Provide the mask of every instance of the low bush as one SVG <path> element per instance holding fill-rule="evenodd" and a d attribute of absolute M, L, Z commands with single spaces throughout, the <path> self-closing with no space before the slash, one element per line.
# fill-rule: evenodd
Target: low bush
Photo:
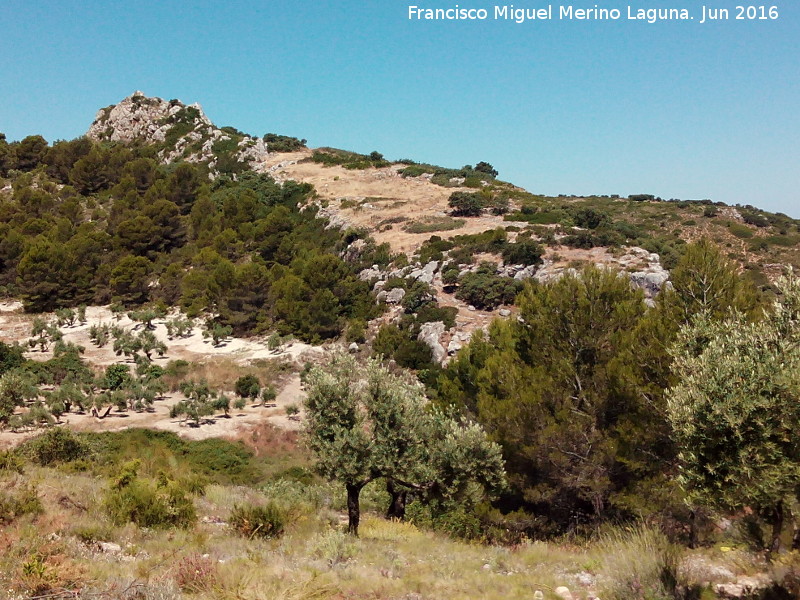
<path fill-rule="evenodd" d="M 264 135 L 263 139 L 267 146 L 268 151 L 280 153 L 287 152 L 291 152 L 305 148 L 307 143 L 307 139 L 299 139 L 295 137 L 282 135 L 272 133 L 268 133 Z"/>
<path fill-rule="evenodd" d="M 194 505 L 187 493 L 179 484 L 163 476 L 159 481 L 137 476 L 138 461 L 134 461 L 123 466 L 112 487 L 108 491 L 104 500 L 104 508 L 114 524 L 119 526 L 131 522 L 141 527 L 158 528 L 180 527 L 187 528 L 196 522 L 196 513 Z"/>
<path fill-rule="evenodd" d="M 24 515 L 32 514 L 34 515 L 43 513 L 43 508 L 35 487 L 28 485 L 24 485 L 18 489 L 15 493 L 0 492 L 0 525 L 5 525 Z"/>
<path fill-rule="evenodd" d="M 180 560 L 175 567 L 174 572 L 174 580 L 179 589 L 185 593 L 194 594 L 206 592 L 212 589 L 217 583 L 219 577 L 217 563 L 208 556 L 195 553 L 187 556 Z"/>
<path fill-rule="evenodd" d="M 454 192 L 449 198 L 448 205 L 452 210 L 452 215 L 459 217 L 476 217 L 480 215 L 485 205 L 482 194 L 465 192 Z"/>
<path fill-rule="evenodd" d="M 258 537 L 265 538 L 272 538 L 280 536 L 283 532 L 288 520 L 288 512 L 273 502 L 269 502 L 263 505 L 236 505 L 232 510 L 228 520 L 229 524 L 238 534 L 248 538 Z"/>
<path fill-rule="evenodd" d="M 414 221 L 405 226 L 404 230 L 409 233 L 431 233 L 439 231 L 448 231 L 458 229 L 464 226 L 466 222 L 462 219 L 455 219 L 451 217 L 432 217 L 419 221 Z"/>
<path fill-rule="evenodd" d="M 459 279 L 459 287 L 456 293 L 456 297 L 469 304 L 481 309 L 490 309 L 503 304 L 513 304 L 515 298 L 522 288 L 522 283 L 516 280 L 496 275 L 493 263 L 484 263 L 474 272 L 467 273 Z"/>
<path fill-rule="evenodd" d="M 73 461 L 85 456 L 88 449 L 84 443 L 73 433 L 69 430 L 61 427 L 54 427 L 27 442 L 21 448 L 21 452 L 31 460 L 43 466 Z"/>
<path fill-rule="evenodd" d="M 522 239 L 513 244 L 508 244 L 503 248 L 502 253 L 504 261 L 508 264 L 522 264 L 528 266 L 541 264 L 544 251 L 540 244 L 530 239 Z"/>

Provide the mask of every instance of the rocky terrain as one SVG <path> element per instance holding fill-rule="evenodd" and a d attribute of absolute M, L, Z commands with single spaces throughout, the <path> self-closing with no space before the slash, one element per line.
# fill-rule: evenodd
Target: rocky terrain
<path fill-rule="evenodd" d="M 136 142 L 161 146 L 159 156 L 164 163 L 183 161 L 207 164 L 213 173 L 216 169 L 220 151 L 223 147 L 235 160 L 246 164 L 249 169 L 258 171 L 263 170 L 267 149 L 263 140 L 235 131 L 225 131 L 215 126 L 207 117 L 198 103 L 186 105 L 178 100 L 167 101 L 156 97 L 148 97 L 138 90 L 119 103 L 99 110 L 86 135 L 92 140 L 131 143 Z"/>
<path fill-rule="evenodd" d="M 387 243 L 393 251 L 409 256 L 409 265 L 400 269 L 381 270 L 377 265 L 360 273 L 362 280 L 370 281 L 379 301 L 398 307 L 405 292 L 400 288 L 385 289 L 386 281 L 402 277 L 432 285 L 440 305 L 457 307 L 456 325 L 448 330 L 442 322 L 426 323 L 418 337 L 430 346 L 437 361 L 442 362 L 459 350 L 477 328 L 486 328 L 493 317 L 510 315 L 514 307 L 502 306 L 493 311 L 480 310 L 461 301 L 443 284 L 441 274 L 450 262 L 446 252 L 443 260 L 419 262 L 418 251 L 432 233 L 417 233 L 409 224 L 449 219 L 448 197 L 455 191 L 470 191 L 463 178 L 452 178 L 447 186 L 437 185 L 429 174 L 406 178 L 401 173 L 404 163 L 365 169 L 351 169 L 321 164 L 312 160 L 313 151 L 306 149 L 294 152 L 270 152 L 263 140 L 215 126 L 203 112 L 199 104 L 186 105 L 179 101 L 148 97 L 138 90 L 118 104 L 100 110 L 86 135 L 92 139 L 157 145 L 163 162 L 188 161 L 206 163 L 213 174 L 218 162 L 220 145 L 233 149 L 233 157 L 253 170 L 270 174 L 279 182 L 290 180 L 309 183 L 315 186 L 320 215 L 330 220 L 332 227 L 366 229 L 377 243 Z M 581 249 L 559 244 L 568 235 L 556 225 L 548 225 L 556 242 L 548 245 L 541 265 L 506 264 L 498 253 L 482 255 L 479 260 L 495 263 L 497 275 L 518 280 L 550 281 L 590 263 L 618 270 L 630 279 L 632 285 L 642 289 L 649 302 L 668 283 L 669 275 L 658 254 L 633 245 L 614 251 L 604 247 Z M 510 244 L 529 224 L 523 221 L 509 221 L 507 217 L 485 211 L 479 217 L 466 219 L 458 228 L 434 232 L 443 239 L 502 228 L 507 229 Z M 724 208 L 719 215 L 741 220 L 741 215 L 733 208 Z M 512 213 L 522 208 L 523 202 L 512 201 L 507 210 Z M 343 256 L 358 254 L 358 239 L 353 247 L 344 250 Z M 459 275 L 476 270 L 476 265 L 462 266 Z M 509 184 L 497 184 L 515 192 L 528 193 Z M 532 234 L 532 239 L 542 239 L 540 234 Z"/>

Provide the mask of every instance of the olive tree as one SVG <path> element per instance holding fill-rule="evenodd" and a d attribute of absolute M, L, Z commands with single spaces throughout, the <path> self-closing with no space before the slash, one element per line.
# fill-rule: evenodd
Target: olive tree
<path fill-rule="evenodd" d="M 773 524 L 770 551 L 778 551 L 786 506 L 796 498 L 800 483 L 800 380 L 800 281 L 791 275 L 778 283 L 783 296 L 759 322 L 748 321 L 739 312 L 724 320 L 714 320 L 710 314 L 701 314 L 681 330 L 672 352 L 679 383 L 668 391 L 668 414 L 680 452 L 681 482 L 692 501 L 733 512 L 748 507 L 756 510 Z"/>
<path fill-rule="evenodd" d="M 504 482 L 504 469 L 499 447 L 489 442 L 479 427 L 462 425 L 429 408 L 421 385 L 393 374 L 374 359 L 362 365 L 349 355 L 337 354 L 326 367 L 313 367 L 308 376 L 308 396 L 305 403 L 307 441 L 317 460 L 317 467 L 322 475 L 346 484 L 349 521 L 348 531 L 357 536 L 360 517 L 360 494 L 365 485 L 381 477 L 408 489 L 424 491 L 439 487 L 453 494 L 467 481 L 476 481 L 494 486 Z M 461 441 L 471 441 L 467 451 L 460 445 Z"/>

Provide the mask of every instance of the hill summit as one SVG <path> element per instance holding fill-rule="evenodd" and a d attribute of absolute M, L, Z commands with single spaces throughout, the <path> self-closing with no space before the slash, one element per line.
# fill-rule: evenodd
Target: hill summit
<path fill-rule="evenodd" d="M 152 144 L 159 147 L 158 156 L 164 164 L 182 161 L 206 164 L 212 172 L 224 169 L 238 171 L 251 170 L 260 171 L 264 160 L 268 154 L 266 144 L 262 139 L 250 136 L 232 127 L 219 128 L 210 121 L 198 103 L 187 105 L 175 99 L 169 101 L 156 97 L 149 97 L 140 91 L 136 91 L 119 103 L 99 110 L 87 133 L 87 137 L 95 141 L 116 141 L 128 144 L 133 143 Z"/>

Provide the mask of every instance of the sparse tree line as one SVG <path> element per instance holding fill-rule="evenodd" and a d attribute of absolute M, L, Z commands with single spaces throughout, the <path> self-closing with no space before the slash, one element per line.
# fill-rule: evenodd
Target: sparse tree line
<path fill-rule="evenodd" d="M 63 328 L 71 328 L 79 322 L 86 324 L 85 309 L 59 309 L 51 321 L 39 316 L 33 319 L 30 338 L 24 346 L 1 344 L 0 349 L 0 426 L 18 430 L 53 425 L 61 422 L 63 416 L 71 413 L 90 414 L 99 419 L 105 419 L 115 407 L 118 412 L 151 410 L 155 401 L 163 398 L 168 390 L 163 378 L 171 368 L 170 362 L 164 367 L 154 364 L 154 358 L 166 356 L 167 346 L 156 334 L 156 319 L 162 319 L 169 339 L 191 335 L 195 321 L 180 315 L 170 318 L 162 306 L 146 306 L 127 314 L 134 326 L 129 329 L 117 324 L 98 322 L 89 326 L 88 331 L 92 344 L 100 348 L 110 345 L 115 355 L 125 358 L 125 362 L 110 365 L 100 373 L 94 373 L 83 357 L 85 347 L 64 340 Z M 199 426 L 205 418 L 220 412 L 229 418 L 231 409 L 243 410 L 248 400 L 270 406 L 277 394 L 273 385 L 263 386 L 255 375 L 246 375 L 235 382 L 236 397 L 232 402 L 223 391 L 210 389 L 206 381 L 184 381 L 178 388 L 184 398 L 170 408 L 170 417 Z M 231 334 L 231 329 L 208 319 L 203 328 L 203 336 L 216 346 Z M 51 359 L 44 361 L 24 360 L 23 353 L 26 348 L 43 353 L 53 350 Z M 116 306 L 114 313 L 117 322 L 123 313 Z"/>

